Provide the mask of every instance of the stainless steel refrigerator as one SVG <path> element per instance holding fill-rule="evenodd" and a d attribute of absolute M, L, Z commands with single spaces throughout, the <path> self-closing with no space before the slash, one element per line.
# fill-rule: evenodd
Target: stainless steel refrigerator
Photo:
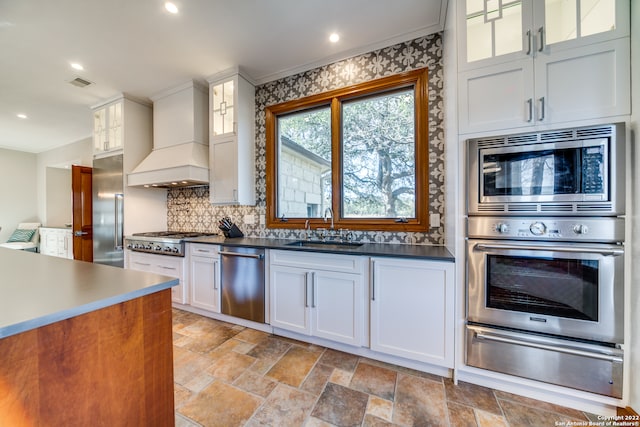
<path fill-rule="evenodd" d="M 123 238 L 123 206 L 124 202 L 123 159 L 123 155 L 116 155 L 93 160 L 92 188 L 93 194 L 93 251 L 94 263 L 123 267 L 124 263 Z"/>

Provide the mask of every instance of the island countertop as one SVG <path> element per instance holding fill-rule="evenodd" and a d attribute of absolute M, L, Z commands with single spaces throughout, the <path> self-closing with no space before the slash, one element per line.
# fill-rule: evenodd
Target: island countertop
<path fill-rule="evenodd" d="M 167 289 L 178 284 L 178 280 L 170 277 L 48 256 L 23 251 L 0 248 L 0 271 L 2 275 L 0 282 L 0 339 L 136 298 Z"/>

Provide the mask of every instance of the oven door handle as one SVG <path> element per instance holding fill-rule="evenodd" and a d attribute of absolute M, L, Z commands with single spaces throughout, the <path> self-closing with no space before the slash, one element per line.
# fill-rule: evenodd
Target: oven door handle
<path fill-rule="evenodd" d="M 481 243 L 475 245 L 475 249 L 483 251 L 492 250 L 523 250 L 556 252 L 579 253 L 588 253 L 599 254 L 605 256 L 620 256 L 624 254 L 624 250 L 615 248 L 607 249 L 602 249 L 587 247 L 576 247 L 562 246 L 546 247 L 531 245 L 512 245 L 490 244 L 479 244 Z"/>
<path fill-rule="evenodd" d="M 545 350 L 590 358 L 607 361 L 611 363 L 623 363 L 622 357 L 582 350 L 575 348 L 560 346 L 546 344 L 534 342 L 497 335 L 489 335 L 475 330 L 476 338 L 480 340 L 492 341 L 497 342 L 528 347 Z"/>

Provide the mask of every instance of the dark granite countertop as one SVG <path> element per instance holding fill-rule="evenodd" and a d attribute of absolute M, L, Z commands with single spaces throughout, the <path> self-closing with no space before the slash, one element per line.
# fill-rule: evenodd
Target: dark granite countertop
<path fill-rule="evenodd" d="M 54 257 L 24 251 L 0 248 L 0 269 L 2 276 L 0 283 L 0 339 L 126 301 L 167 289 L 178 284 L 177 279 L 164 276 L 97 264 Z"/>
<path fill-rule="evenodd" d="M 277 239 L 251 238 L 226 238 L 223 236 L 210 236 L 187 239 L 187 242 L 232 246 L 253 247 L 273 249 L 325 253 L 331 253 L 347 255 L 394 257 L 421 259 L 454 262 L 454 257 L 445 246 L 435 245 L 380 244 L 376 243 L 365 243 L 360 246 L 328 247 L 304 247 L 287 245 L 297 240 Z"/>

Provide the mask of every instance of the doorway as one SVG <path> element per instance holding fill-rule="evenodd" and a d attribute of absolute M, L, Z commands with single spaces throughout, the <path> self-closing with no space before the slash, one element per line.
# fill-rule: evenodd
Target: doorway
<path fill-rule="evenodd" d="M 93 217 L 92 212 L 92 167 L 72 165 L 72 172 L 73 215 L 73 252 L 75 260 L 80 260 L 89 262 L 93 262 L 93 228 L 92 221 Z"/>

